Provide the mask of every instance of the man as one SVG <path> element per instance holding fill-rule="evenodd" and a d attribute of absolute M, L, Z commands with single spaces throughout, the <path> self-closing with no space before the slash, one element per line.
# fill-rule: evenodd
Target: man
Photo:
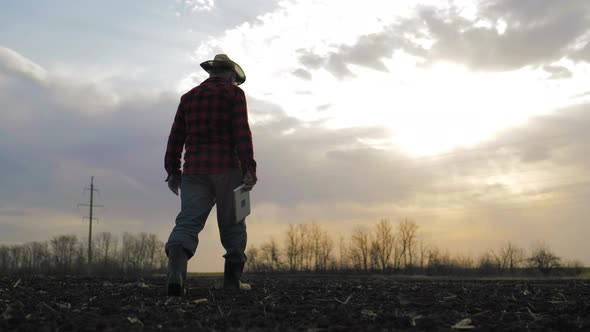
<path fill-rule="evenodd" d="M 213 206 L 217 204 L 217 218 L 221 241 L 226 251 L 225 259 L 223 288 L 228 289 L 249 289 L 250 285 L 241 283 L 240 279 L 246 259 L 245 250 L 247 238 L 245 220 L 235 222 L 235 214 L 233 190 L 244 183 L 244 190 L 251 190 L 257 181 L 251 131 L 248 123 L 247 106 L 244 92 L 238 85 L 244 83 L 246 76 L 241 67 L 224 54 L 217 54 L 213 60 L 202 62 L 201 67 L 210 74 L 209 78 L 183 95 L 180 101 L 168 141 L 165 159 L 165 166 L 168 176 L 166 180 L 171 191 L 177 195 L 180 187 L 181 209 L 165 247 L 168 258 L 167 291 L 170 296 L 182 296 L 185 291 L 187 262 L 195 253 L 198 243 L 198 234 L 203 228 Z M 183 171 L 180 170 L 180 160 L 183 149 L 185 149 Z"/>

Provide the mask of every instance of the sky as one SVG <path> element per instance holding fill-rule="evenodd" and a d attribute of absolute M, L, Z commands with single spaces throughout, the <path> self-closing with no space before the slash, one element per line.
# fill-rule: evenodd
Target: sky
<path fill-rule="evenodd" d="M 247 96 L 259 181 L 252 193 L 252 214 L 247 220 L 249 244 L 257 246 L 274 237 L 281 242 L 288 224 L 317 222 L 336 239 L 360 228 L 371 229 L 380 219 L 416 221 L 423 242 L 459 254 L 476 256 L 510 241 L 527 250 L 542 240 L 560 257 L 590 265 L 590 247 L 586 238 L 590 231 L 590 130 L 590 2 L 583 0 L 480 0 L 419 1 L 265 0 L 140 0 L 120 1 L 4 0 L 0 14 L 0 243 L 9 244 L 46 240 L 60 234 L 87 235 L 86 210 L 76 204 L 87 203 L 91 175 L 99 191 L 94 232 L 151 232 L 166 241 L 181 201 L 167 189 L 163 161 L 168 134 L 181 95 L 208 77 L 198 64 L 224 52 L 241 65 L 248 78 L 242 86 Z M 200 248 L 188 267 L 192 271 L 222 271 L 223 253 L 213 212 L 200 238 Z"/>

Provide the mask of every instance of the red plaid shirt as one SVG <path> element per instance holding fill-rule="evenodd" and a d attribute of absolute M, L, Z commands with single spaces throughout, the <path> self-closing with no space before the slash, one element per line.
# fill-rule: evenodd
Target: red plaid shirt
<path fill-rule="evenodd" d="M 232 85 L 222 78 L 211 77 L 182 96 L 176 114 L 168 141 L 165 159 L 165 168 L 169 176 L 173 174 L 180 174 L 181 155 L 184 147 L 185 151 L 184 158 L 183 173 L 188 175 L 193 174 L 214 174 L 225 173 L 240 167 L 244 171 L 249 170 L 256 180 L 256 164 L 253 154 L 252 136 L 248 121 L 247 106 L 244 92 L 240 87 Z"/>

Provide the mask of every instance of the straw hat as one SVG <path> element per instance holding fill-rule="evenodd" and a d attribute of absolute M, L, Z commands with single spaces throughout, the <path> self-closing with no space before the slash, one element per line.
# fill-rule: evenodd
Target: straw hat
<path fill-rule="evenodd" d="M 237 63 L 233 61 L 225 54 L 217 54 L 213 60 L 209 60 L 202 63 L 200 65 L 206 72 L 211 73 L 212 68 L 226 68 L 232 70 L 236 73 L 236 81 L 238 85 L 239 85 L 245 82 L 246 78 L 245 74 L 243 70 Z"/>

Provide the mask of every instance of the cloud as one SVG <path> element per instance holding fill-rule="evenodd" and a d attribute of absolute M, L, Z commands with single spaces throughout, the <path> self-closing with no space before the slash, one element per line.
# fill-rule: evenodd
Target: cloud
<path fill-rule="evenodd" d="M 326 60 L 324 57 L 317 55 L 312 52 L 308 51 L 304 49 L 300 49 L 296 51 L 299 53 L 298 59 L 300 63 L 309 68 L 314 69 L 319 69 L 325 64 Z"/>
<path fill-rule="evenodd" d="M 69 232 L 74 229 L 83 232 L 84 228 L 79 222 L 86 210 L 76 208 L 76 204 L 88 201 L 82 190 L 92 174 L 101 193 L 95 200 L 106 207 L 95 212 L 102 222 L 97 229 L 107 229 L 115 233 L 141 229 L 165 234 L 170 224 L 161 220 L 172 220 L 177 210 L 177 203 L 167 191 L 164 182 L 163 158 L 168 132 L 179 98 L 168 92 L 153 96 L 139 95 L 117 96 L 118 102 L 110 102 L 109 88 L 95 84 L 74 84 L 49 72 L 44 85 L 32 89 L 25 83 L 34 81 L 34 77 L 24 77 L 21 83 L 12 81 L 9 89 L 20 90 L 20 95 L 33 95 L 34 99 L 8 94 L 3 99 L 4 105 L 15 113 L 26 113 L 30 116 L 24 120 L 2 114 L 0 132 L 9 139 L 0 141 L 1 200 L 10 206 L 9 211 L 25 211 L 20 224 L 30 226 L 41 216 L 51 214 L 44 225 L 53 232 Z M 256 204 L 290 210 L 308 204 L 339 204 L 343 202 L 381 202 L 389 197 L 407 197 L 390 173 L 397 168 L 390 164 L 391 152 L 376 150 L 361 140 L 387 137 L 390 133 L 382 127 L 370 127 L 327 130 L 322 122 L 306 122 L 287 115 L 281 107 L 249 96 L 249 105 L 252 118 L 256 154 L 259 164 L 260 181 L 256 193 Z M 15 213 L 2 213 L 1 220 L 12 220 Z M 25 229 L 33 233 L 34 227 L 24 227 L 20 239 L 26 239 Z M 78 103 L 68 102 L 69 96 L 79 96 Z M 305 219 L 314 217 L 304 212 L 299 218 Z M 404 177 L 407 186 L 412 176 Z M 94 104 L 104 106 L 98 111 Z M 277 220 L 265 220 L 271 224 Z"/>
<path fill-rule="evenodd" d="M 192 9 L 194 11 L 211 11 L 215 6 L 215 0 L 184 0 L 185 5 Z"/>
<path fill-rule="evenodd" d="M 105 193 L 100 202 L 107 206 L 106 219 L 117 220 L 135 220 L 142 217 L 152 227 L 156 227 L 158 217 L 165 218 L 165 207 L 156 215 L 145 206 L 172 206 L 163 183 L 163 155 L 170 124 L 178 101 L 171 93 L 154 96 L 119 96 L 119 103 L 107 103 L 109 96 L 91 90 L 93 86 L 61 84 L 55 76 L 49 75 L 47 85 L 35 91 L 37 97 L 24 100 L 12 97 L 5 100 L 6 105 L 18 112 L 25 108 L 33 115 L 29 121 L 19 122 L 18 128 L 13 128 L 17 120 L 5 118 L 0 131 L 7 132 L 10 140 L 0 143 L 3 183 L 9 183 L 0 190 L 3 199 L 26 210 L 30 203 L 39 208 L 56 208 L 71 212 L 72 207 L 86 199 L 81 192 L 81 187 L 87 184 L 90 175 L 95 175 L 98 185 Z M 253 123 L 256 156 L 259 164 L 260 182 L 257 188 L 257 202 L 289 209 L 308 204 L 381 204 L 393 199 L 402 201 L 428 186 L 429 171 L 410 171 L 412 165 L 405 161 L 399 152 L 374 148 L 365 141 L 379 140 L 391 136 L 389 130 L 379 126 L 333 129 L 326 129 L 324 123 L 304 121 L 288 115 L 281 107 L 249 96 L 249 105 Z M 84 95 L 103 100 L 94 101 L 106 105 L 102 112 L 87 112 Z M 61 103 L 64 96 L 82 95 L 80 104 Z M 321 109 L 329 108 L 330 104 L 320 104 Z"/>
<path fill-rule="evenodd" d="M 33 206 L 41 208 L 58 206 L 68 210 L 79 200 L 78 189 L 86 183 L 90 175 L 110 177 L 102 184 L 112 186 L 113 196 L 138 206 L 142 204 L 139 195 L 136 201 L 131 194 L 141 188 L 148 188 L 163 181 L 162 167 L 165 142 L 169 129 L 167 123 L 171 120 L 178 101 L 172 94 L 126 96 L 121 102 L 112 102 L 108 87 L 86 82 L 77 83 L 77 79 L 70 80 L 48 73 L 43 85 L 31 84 L 37 82 L 35 76 L 20 77 L 17 72 L 10 74 L 6 89 L 1 90 L 2 108 L 9 111 L 0 113 L 0 132 L 3 138 L 0 142 L 0 175 L 3 185 L 0 189 L 0 200 L 17 204 L 22 208 Z M 5 60 L 0 63 L 2 69 L 11 63 Z M 144 196 L 150 196 L 149 190 L 145 190 Z M 39 67 L 32 63 L 31 68 Z M 6 93 L 11 90 L 18 93 Z"/>
<path fill-rule="evenodd" d="M 397 181 L 392 176 L 396 167 L 390 163 L 391 152 L 378 151 L 366 144 L 361 143 L 362 139 L 377 139 L 389 136 L 388 130 L 380 127 L 352 128 L 327 130 L 322 123 L 307 123 L 285 114 L 278 106 L 254 99 L 250 99 L 249 104 L 255 118 L 268 118 L 271 119 L 253 126 L 256 154 L 258 159 L 260 178 L 258 198 L 261 202 L 292 206 L 307 203 L 332 203 L 338 201 L 380 201 L 397 195 Z M 364 176 L 365 172 L 370 173 L 371 177 Z M 361 168 L 363 172 L 356 172 Z M 411 177 L 405 179 L 410 182 Z"/>
<path fill-rule="evenodd" d="M 434 153 L 465 144 L 472 145 L 492 137 L 497 130 L 524 122 L 530 116 L 545 113 L 573 102 L 570 97 L 581 92 L 584 77 L 575 74 L 580 67 L 570 61 L 529 62 L 523 67 L 506 57 L 521 55 L 508 48 L 486 60 L 480 50 L 499 49 L 494 45 L 516 30 L 502 18 L 491 21 L 491 12 L 482 5 L 463 6 L 464 2 L 433 2 L 429 5 L 406 4 L 404 9 L 394 7 L 403 2 L 369 1 L 360 11 L 358 5 L 342 4 L 342 11 L 329 10 L 333 1 L 304 2 L 306 1 L 282 2 L 277 9 L 200 43 L 195 52 L 195 59 L 203 60 L 218 52 L 227 52 L 247 70 L 249 79 L 244 88 L 250 96 L 279 105 L 289 115 L 305 121 L 325 120 L 325 127 L 372 126 L 388 126 L 391 131 L 391 140 L 415 154 Z M 563 66 L 573 74 L 565 80 L 566 70 L 552 76 L 565 78 L 549 81 L 550 75 L 542 70 L 546 67 L 549 71 Z M 200 82 L 206 75 L 201 71 L 189 75 L 184 88 Z M 344 13 L 358 13 L 358 23 L 343 26 Z M 489 34 L 492 47 L 488 39 L 468 36 L 472 34 Z M 318 110 L 318 105 L 332 104 L 328 110 Z M 425 133 L 434 136 L 434 140 L 426 138 Z M 543 41 L 525 40 L 529 44 Z"/>
<path fill-rule="evenodd" d="M 411 158 L 393 149 L 377 149 L 363 143 L 367 140 L 384 138 L 390 135 L 385 128 L 375 127 L 328 130 L 319 123 L 311 125 L 281 113 L 278 107 L 266 104 L 258 100 L 252 100 L 251 107 L 264 114 L 261 110 L 268 109 L 275 119 L 254 128 L 261 178 L 257 194 L 259 200 L 265 203 L 286 206 L 313 204 L 359 203 L 371 206 L 395 202 L 399 207 L 426 204 L 433 208 L 452 205 L 456 202 L 469 202 L 476 196 L 484 206 L 501 202 L 509 194 L 521 200 L 520 193 L 529 181 L 539 186 L 551 186 L 569 175 L 580 180 L 590 175 L 581 171 L 587 168 L 589 160 L 582 151 L 589 148 L 588 143 L 590 139 L 585 129 L 590 123 L 589 108 L 587 104 L 557 111 L 549 115 L 533 118 L 524 125 L 499 132 L 495 138 L 469 149 L 457 149 L 448 153 L 427 157 Z M 417 210 L 431 210 L 424 206 Z M 290 129 L 289 135 L 282 134 Z"/>
<path fill-rule="evenodd" d="M 351 44 L 335 45 L 334 50 L 322 55 L 316 54 L 310 50 L 300 49 L 298 59 L 302 65 L 311 70 L 323 68 L 341 79 L 353 75 L 348 66 L 357 65 L 384 72 L 389 71 L 382 60 L 391 58 L 397 49 L 432 63 L 440 61 L 450 61 L 466 66 L 473 70 L 488 71 L 507 71 L 529 66 L 535 66 L 552 63 L 564 57 L 587 59 L 589 42 L 586 28 L 590 22 L 590 18 L 587 14 L 590 5 L 585 1 L 572 1 L 563 6 L 553 1 L 482 1 L 473 17 L 467 17 L 459 6 L 452 1 L 450 6 L 418 6 L 414 16 L 402 18 L 377 32 L 360 36 Z M 576 45 L 581 43 L 582 47 Z"/>
<path fill-rule="evenodd" d="M 403 37 L 404 32 L 410 32 L 409 29 L 402 24 L 392 24 L 378 33 L 360 36 L 353 45 L 338 45 L 335 50 L 323 56 L 315 54 L 311 51 L 303 49 L 298 50 L 300 63 L 308 68 L 313 69 L 324 68 L 337 77 L 341 79 L 348 76 L 354 76 L 347 65 L 356 65 L 387 73 L 388 69 L 382 60 L 390 58 L 396 50 L 402 50 L 410 54 L 421 56 L 425 54 L 425 50 L 418 45 Z"/>
<path fill-rule="evenodd" d="M 549 63 L 568 55 L 571 44 L 586 32 L 589 21 L 588 12 L 588 3 L 584 1 L 573 1 L 563 6 L 551 1 L 486 1 L 479 8 L 478 19 L 491 22 L 492 27 L 476 26 L 477 22 L 463 18 L 454 10 L 440 11 L 425 9 L 421 11 L 420 16 L 435 42 L 430 50 L 429 60 L 447 60 L 465 64 L 474 70 L 512 70 L 527 66 Z M 498 32 L 495 26 L 500 21 L 505 22 L 506 26 L 504 33 Z"/>
<path fill-rule="evenodd" d="M 533 119 L 526 126 L 516 132 L 503 132 L 502 137 L 508 142 L 512 140 L 523 143 L 512 145 L 514 149 L 524 156 L 521 160 L 528 161 L 527 156 L 544 156 L 544 158 L 533 158 L 533 161 L 549 161 L 560 166 L 565 166 L 569 165 L 583 168 L 590 165 L 590 158 L 583 152 L 590 147 L 589 141 L 590 137 L 586 129 L 590 124 L 590 104 L 586 103 L 569 107 L 545 116 L 541 116 Z"/>
<path fill-rule="evenodd" d="M 574 20 L 570 25 L 576 25 L 581 21 L 588 19 L 585 10 L 590 8 L 588 2 L 581 0 L 573 0 L 566 3 L 560 3 L 549 0 L 540 0 L 536 1 L 528 0 L 516 2 L 509 0 L 486 0 L 481 2 L 480 9 L 484 16 L 490 16 L 496 18 L 503 18 L 508 19 L 519 26 L 530 27 L 539 27 L 557 22 L 561 22 L 568 17 Z M 563 28 L 569 30 L 568 26 Z"/>
<path fill-rule="evenodd" d="M 512 153 L 507 156 L 500 152 L 492 154 L 458 150 L 448 158 L 435 158 L 431 161 L 409 158 L 393 148 L 381 149 L 366 143 L 390 137 L 391 133 L 387 128 L 376 126 L 353 128 L 327 129 L 322 122 L 307 122 L 288 115 L 281 107 L 249 96 L 257 157 L 259 161 L 261 181 L 257 192 L 259 203 L 289 207 L 308 204 L 333 204 L 345 202 L 372 205 L 395 201 L 399 204 L 410 203 L 418 196 L 428 196 L 428 192 L 441 186 L 440 174 L 452 175 L 460 180 L 462 174 L 486 173 L 490 162 L 500 163 L 510 169 L 515 157 L 520 165 L 532 164 L 565 156 L 556 144 L 562 140 L 552 141 L 553 146 L 546 146 L 535 136 L 513 139 L 528 142 L 520 145 L 498 140 L 501 145 L 511 146 Z M 40 100 L 54 102 L 38 104 L 34 97 L 25 108 L 33 110 L 36 119 L 13 131 L 10 122 L 3 122 L 2 131 L 8 131 L 12 142 L 19 142 L 19 149 L 15 149 L 6 141 L 0 145 L 3 171 L 11 189 L 0 192 L 6 198 L 20 192 L 21 198 L 31 198 L 38 203 L 44 202 L 49 206 L 56 200 L 42 197 L 56 190 L 62 193 L 87 181 L 87 173 L 92 172 L 111 178 L 103 185 L 112 186 L 113 195 L 140 209 L 141 201 L 123 197 L 137 191 L 154 201 L 161 195 L 150 195 L 149 191 L 160 183 L 163 178 L 161 165 L 165 142 L 177 100 L 170 93 L 148 98 L 144 96 L 126 97 L 103 112 L 96 114 L 56 102 L 60 94 L 70 95 L 85 94 L 74 86 L 59 85 L 49 81 L 48 87 L 58 87 L 67 91 L 51 88 L 40 90 Z M 539 119 L 534 122 L 543 134 L 573 132 L 576 125 L 584 128 L 585 121 L 556 117 L 548 120 Z M 581 152 L 586 146 L 569 146 Z M 569 163 L 579 164 L 571 154 Z M 13 99 L 14 105 L 18 106 L 22 101 Z M 31 176 L 39 179 L 33 186 Z M 323 103 L 320 108 L 334 107 Z M 53 111 L 45 113 L 44 107 Z M 502 137 L 513 136 L 509 132 Z"/>
<path fill-rule="evenodd" d="M 590 42 L 586 47 L 579 52 L 575 54 L 575 58 L 580 59 L 582 59 L 587 62 L 590 62 Z"/>
<path fill-rule="evenodd" d="M 304 69 L 300 68 L 299 68 L 291 73 L 293 74 L 293 75 L 302 79 L 307 80 L 311 80 L 312 78 L 312 76 L 310 72 Z"/>
<path fill-rule="evenodd" d="M 550 74 L 550 79 L 565 79 L 570 78 L 572 77 L 572 73 L 568 68 L 561 66 L 555 66 L 547 65 L 543 67 L 543 69 Z"/>
<path fill-rule="evenodd" d="M 11 49 L 0 46 L 0 73 L 4 75 L 11 76 L 13 75 L 23 77 L 21 78 L 29 79 L 38 83 L 43 83 L 47 78 L 47 74 L 46 70 L 34 62 Z"/>
<path fill-rule="evenodd" d="M 323 85 L 325 78 L 311 70 L 328 64 L 334 73 L 347 72 L 338 57 L 328 58 L 335 47 L 351 43 L 360 36 L 378 31 L 398 16 L 406 13 L 408 5 L 403 3 L 377 0 L 370 0 L 362 6 L 367 9 L 359 12 L 357 2 L 335 2 L 331 0 L 324 0 L 311 2 L 297 0 L 279 2 L 279 6 L 251 20 L 201 42 L 196 48 L 194 56 L 196 62 L 209 58 L 216 53 L 227 53 L 243 67 L 248 74 L 248 91 L 251 95 L 261 98 L 269 93 L 281 98 L 293 91 L 310 90 L 302 87 L 310 82 Z M 355 61 L 364 62 L 364 55 L 353 51 L 348 57 Z M 204 77 L 200 71 L 186 76 L 197 78 L 197 82 Z M 307 109 L 311 105 L 298 103 L 292 107 Z M 354 24 L 342 24 L 343 20 L 347 20 L 354 16 Z M 281 79 L 281 85 L 267 83 Z M 377 66 L 377 62 L 370 60 L 368 65 Z M 287 107 L 288 114 L 293 114 L 295 110 Z M 305 54 L 310 54 L 309 61 L 305 61 Z M 278 103 L 277 99 L 265 98 Z M 303 59 L 304 65 L 299 62 L 299 58 Z M 332 10 L 336 4 L 338 11 Z M 310 103 L 318 103 L 310 98 Z"/>

